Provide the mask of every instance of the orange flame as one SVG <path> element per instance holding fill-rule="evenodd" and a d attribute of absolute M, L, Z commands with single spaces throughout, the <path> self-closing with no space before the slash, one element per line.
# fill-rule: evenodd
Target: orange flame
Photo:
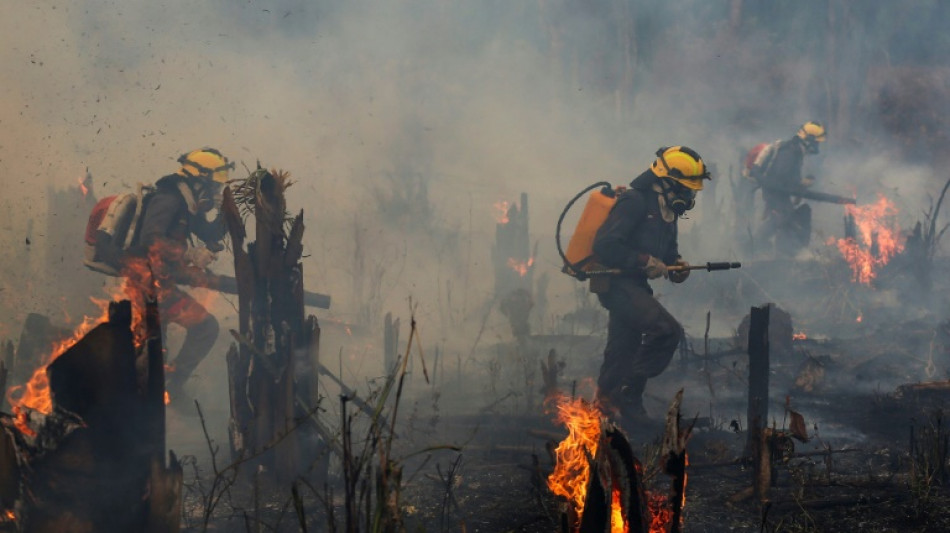
<path fill-rule="evenodd" d="M 567 427 L 569 434 L 555 449 L 556 463 L 554 471 L 549 475 L 547 482 L 549 489 L 556 495 L 563 496 L 572 504 L 578 518 L 582 517 L 586 500 L 588 482 L 590 478 L 590 467 L 589 458 L 596 455 L 601 435 L 601 413 L 596 406 L 582 398 L 570 398 L 560 394 L 557 398 L 557 420 Z"/>
<path fill-rule="evenodd" d="M 110 300 L 90 299 L 101 309 L 98 317 L 85 316 L 81 323 L 68 338 L 54 343 L 50 350 L 50 355 L 42 365 L 36 369 L 25 385 L 10 386 L 5 394 L 15 416 L 14 425 L 25 435 L 35 436 L 35 432 L 29 427 L 30 412 L 34 411 L 47 415 L 53 411 L 53 405 L 47 373 L 47 367 L 98 325 L 108 320 L 108 311 Z M 145 342 L 145 314 L 143 285 L 135 283 L 130 277 L 126 277 L 121 287 L 111 295 L 112 299 L 129 299 L 132 303 L 132 327 L 135 346 L 139 349 Z M 143 260 L 141 264 L 130 262 L 126 269 L 130 275 L 137 270 L 149 271 Z"/>
<path fill-rule="evenodd" d="M 852 273 L 852 281 L 868 285 L 876 276 L 876 270 L 888 263 L 892 257 L 904 249 L 904 240 L 896 219 L 898 211 L 892 202 L 880 194 L 877 203 L 865 206 L 845 205 L 846 213 L 853 218 L 855 228 L 859 234 L 852 238 L 838 239 L 830 238 L 827 244 L 836 244 L 842 255 L 848 263 Z"/>
<path fill-rule="evenodd" d="M 164 403 L 165 405 L 169 405 L 171 403 L 170 396 L 167 390 L 164 393 Z"/>
<path fill-rule="evenodd" d="M 509 211 L 510 203 L 507 201 L 501 201 L 493 204 L 493 206 L 496 211 L 495 218 L 498 224 L 507 224 L 510 220 L 508 215 Z"/>
<path fill-rule="evenodd" d="M 658 533 L 667 531 L 673 520 L 673 513 L 668 496 L 657 493 L 648 493 L 647 504 L 651 517 L 650 529 L 651 533 Z"/>
<path fill-rule="evenodd" d="M 797 332 L 799 333 L 794 333 L 792 337 L 793 340 L 803 340 L 807 339 L 807 334 L 804 332 Z"/>
<path fill-rule="evenodd" d="M 534 261 L 534 257 L 530 257 L 527 261 L 519 261 L 514 258 L 508 258 L 507 265 L 516 272 L 522 277 L 526 276 L 528 272 L 533 265 Z"/>
<path fill-rule="evenodd" d="M 623 515 L 621 499 L 621 493 L 618 487 L 614 487 L 612 491 L 611 501 L 610 524 L 610 529 L 611 533 L 629 533 L 629 527 Z"/>
<path fill-rule="evenodd" d="M 89 190 L 85 183 L 85 180 L 82 178 L 78 178 L 78 182 L 80 190 L 82 194 L 83 198 L 86 198 L 88 194 Z"/>

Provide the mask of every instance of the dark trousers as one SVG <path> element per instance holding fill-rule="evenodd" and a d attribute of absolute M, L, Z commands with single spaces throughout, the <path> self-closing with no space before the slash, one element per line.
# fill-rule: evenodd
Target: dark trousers
<path fill-rule="evenodd" d="M 612 402 L 620 402 L 620 390 L 624 389 L 623 400 L 641 406 L 643 393 L 647 380 L 662 373 L 669 364 L 682 338 L 682 328 L 676 320 L 654 297 L 650 289 L 631 280 L 616 280 L 611 290 L 600 296 L 601 303 L 609 312 L 608 337 L 598 382 L 601 397 Z"/>

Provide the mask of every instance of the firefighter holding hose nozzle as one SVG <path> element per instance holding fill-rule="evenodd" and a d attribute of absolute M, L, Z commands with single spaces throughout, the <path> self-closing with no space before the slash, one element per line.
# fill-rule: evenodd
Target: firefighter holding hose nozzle
<path fill-rule="evenodd" d="M 212 220 L 207 219 L 210 211 L 221 206 L 222 193 L 234 165 L 214 148 L 202 148 L 182 155 L 177 161 L 181 166 L 176 172 L 160 178 L 153 187 L 140 186 L 138 191 L 104 199 L 93 209 L 86 234 L 87 252 L 86 265 L 91 269 L 111 275 L 125 277 L 133 287 L 145 294 L 156 293 L 163 325 L 173 322 L 187 331 L 178 355 L 170 361 L 174 368 L 168 375 L 166 387 L 174 407 L 187 409 L 192 406 L 183 386 L 216 343 L 219 331 L 218 321 L 205 307 L 180 288 L 180 284 L 220 290 L 222 277 L 210 273 L 206 269 L 215 259 L 226 231 L 221 212 Z M 197 245 L 194 238 L 199 239 L 204 245 Z"/>
<path fill-rule="evenodd" d="M 608 336 L 598 382 L 598 399 L 609 411 L 613 411 L 625 426 L 647 420 L 642 398 L 647 380 L 661 374 L 669 364 L 683 334 L 682 326 L 654 297 L 648 281 L 665 278 L 674 283 L 683 283 L 689 275 L 688 264 L 680 257 L 677 241 L 677 220 L 694 206 L 697 192 L 703 189 L 703 181 L 711 178 L 700 155 L 684 145 L 658 149 L 653 165 L 632 181 L 629 188 L 620 193 L 592 242 L 593 253 L 599 266 L 619 271 L 618 275 L 600 276 L 601 280 L 592 280 L 592 289 L 609 313 Z"/>

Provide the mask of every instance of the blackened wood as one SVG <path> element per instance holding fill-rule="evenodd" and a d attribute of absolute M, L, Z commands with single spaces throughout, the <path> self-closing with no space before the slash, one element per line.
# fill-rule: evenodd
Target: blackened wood
<path fill-rule="evenodd" d="M 747 443 L 747 450 L 751 450 L 758 438 L 755 434 L 755 428 L 764 428 L 768 422 L 769 370 L 769 316 L 770 304 L 763 307 L 751 307 L 748 342 L 749 368 L 749 380 L 747 422 L 749 433 Z"/>
<path fill-rule="evenodd" d="M 164 354 L 163 353 L 161 327 L 158 304 L 156 299 L 150 299 L 145 302 L 146 310 L 145 314 L 146 326 L 146 351 L 148 375 L 145 393 L 145 405 L 146 423 L 148 427 L 148 438 L 147 443 L 151 448 L 152 462 L 164 467 L 166 427 Z"/>
<path fill-rule="evenodd" d="M 113 306 L 110 315 L 116 320 L 98 325 L 47 367 L 55 417 L 61 408 L 81 416 L 85 424 L 58 442 L 55 452 L 36 458 L 31 464 L 31 474 L 27 482 L 29 498 L 25 506 L 24 523 L 27 530 L 44 531 L 72 531 L 86 523 L 92 531 L 142 531 L 148 518 L 148 503 L 144 500 L 149 472 L 149 447 L 145 441 L 149 438 L 142 401 L 138 395 L 133 336 L 126 319 L 126 306 Z"/>
<path fill-rule="evenodd" d="M 244 248 L 244 241 L 246 237 L 246 232 L 230 188 L 226 187 L 224 191 L 224 198 L 222 204 L 222 210 L 231 241 L 235 268 L 235 276 L 238 287 L 239 313 L 239 330 L 243 336 L 249 334 L 250 299 L 253 289 L 253 266 L 247 252 Z"/>
<path fill-rule="evenodd" d="M 753 494 L 760 503 L 766 503 L 769 499 L 769 489 L 772 483 L 772 465 L 771 440 L 771 431 L 767 428 L 762 428 L 756 427 L 754 431 L 755 440 L 752 447 L 753 453 L 752 457 L 753 463 Z"/>
<path fill-rule="evenodd" d="M 181 529 L 183 481 L 183 471 L 182 466 L 173 452 L 169 452 L 168 468 L 164 467 L 164 458 L 153 458 L 150 464 L 149 509 L 149 515 L 146 533 L 178 533 Z"/>
<path fill-rule="evenodd" d="M 251 418 L 250 407 L 248 403 L 247 389 L 248 367 L 249 362 L 239 349 L 237 345 L 232 343 L 226 356 L 228 375 L 230 409 L 229 430 L 229 437 L 233 462 L 245 457 L 246 451 L 246 444 L 245 440 L 248 433 L 248 425 Z"/>
<path fill-rule="evenodd" d="M 623 508 L 623 514 L 629 529 L 629 533 L 650 533 L 650 518 L 647 495 L 643 483 L 643 467 L 635 455 L 629 442 L 622 432 L 610 426 L 605 432 L 607 440 L 611 468 L 614 473 L 615 482 L 620 485 Z"/>
<path fill-rule="evenodd" d="M 492 249 L 492 254 L 495 276 L 495 299 L 500 302 L 510 291 L 521 288 L 531 292 L 533 284 L 533 268 L 526 266 L 531 257 L 528 226 L 528 198 L 526 193 L 521 194 L 521 206 L 510 205 L 505 215 L 508 221 L 496 224 L 496 231 L 495 242 Z M 525 265 L 527 270 L 523 276 L 513 269 L 509 262 L 511 260 Z"/>
<path fill-rule="evenodd" d="M 276 474 L 278 481 L 290 484 L 299 473 L 300 457 L 299 438 L 284 438 L 287 434 L 295 430 L 297 415 L 295 411 L 296 401 L 295 403 L 294 357 L 286 357 L 282 375 L 275 388 L 278 395 L 275 407 L 274 434 L 272 438 L 281 440 L 276 446 Z M 298 337 L 292 335 L 287 350 L 287 354 L 293 354 L 295 347 L 295 342 Z"/>
<path fill-rule="evenodd" d="M 307 382 L 309 386 L 305 396 L 308 398 L 310 406 L 316 407 L 320 401 L 319 378 L 319 373 L 318 369 L 322 366 L 320 359 L 320 343 L 321 329 L 318 321 L 315 316 L 311 315 L 307 318 L 306 328 L 308 364 L 310 368 L 309 379 Z"/>
<path fill-rule="evenodd" d="M 17 460 L 17 456 L 12 436 L 10 431 L 16 431 L 5 425 L 0 425 L 0 513 L 13 509 L 16 501 L 19 497 L 20 477 L 20 472 Z"/>

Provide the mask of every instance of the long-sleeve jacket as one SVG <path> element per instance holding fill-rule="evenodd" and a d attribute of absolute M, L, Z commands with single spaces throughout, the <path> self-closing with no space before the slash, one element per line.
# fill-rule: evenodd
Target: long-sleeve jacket
<path fill-rule="evenodd" d="M 774 155 L 763 170 L 758 180 L 763 192 L 763 198 L 767 206 L 789 202 L 791 193 L 802 188 L 802 170 L 805 153 L 804 146 L 797 136 L 777 144 Z"/>
<path fill-rule="evenodd" d="M 190 235 L 194 235 L 206 243 L 216 242 L 224 236 L 225 227 L 220 221 L 207 221 L 202 213 L 197 212 L 192 198 L 183 177 L 174 174 L 161 178 L 156 184 L 156 191 L 146 197 L 142 216 L 133 245 L 129 252 L 131 256 L 143 257 L 152 256 L 152 260 L 161 259 L 163 270 L 174 279 L 181 279 L 187 271 L 183 255 L 189 244 Z"/>
<path fill-rule="evenodd" d="M 646 276 L 642 269 L 651 255 L 670 265 L 679 258 L 677 239 L 677 217 L 669 223 L 663 219 L 659 202 L 659 194 L 653 188 L 659 178 L 648 170 L 633 180 L 629 189 L 622 193 L 608 215 L 607 219 L 597 232 L 593 245 L 593 251 L 599 263 L 608 268 L 619 268 L 627 274 L 611 284 L 617 285 L 629 280 L 642 287 L 648 287 Z"/>

